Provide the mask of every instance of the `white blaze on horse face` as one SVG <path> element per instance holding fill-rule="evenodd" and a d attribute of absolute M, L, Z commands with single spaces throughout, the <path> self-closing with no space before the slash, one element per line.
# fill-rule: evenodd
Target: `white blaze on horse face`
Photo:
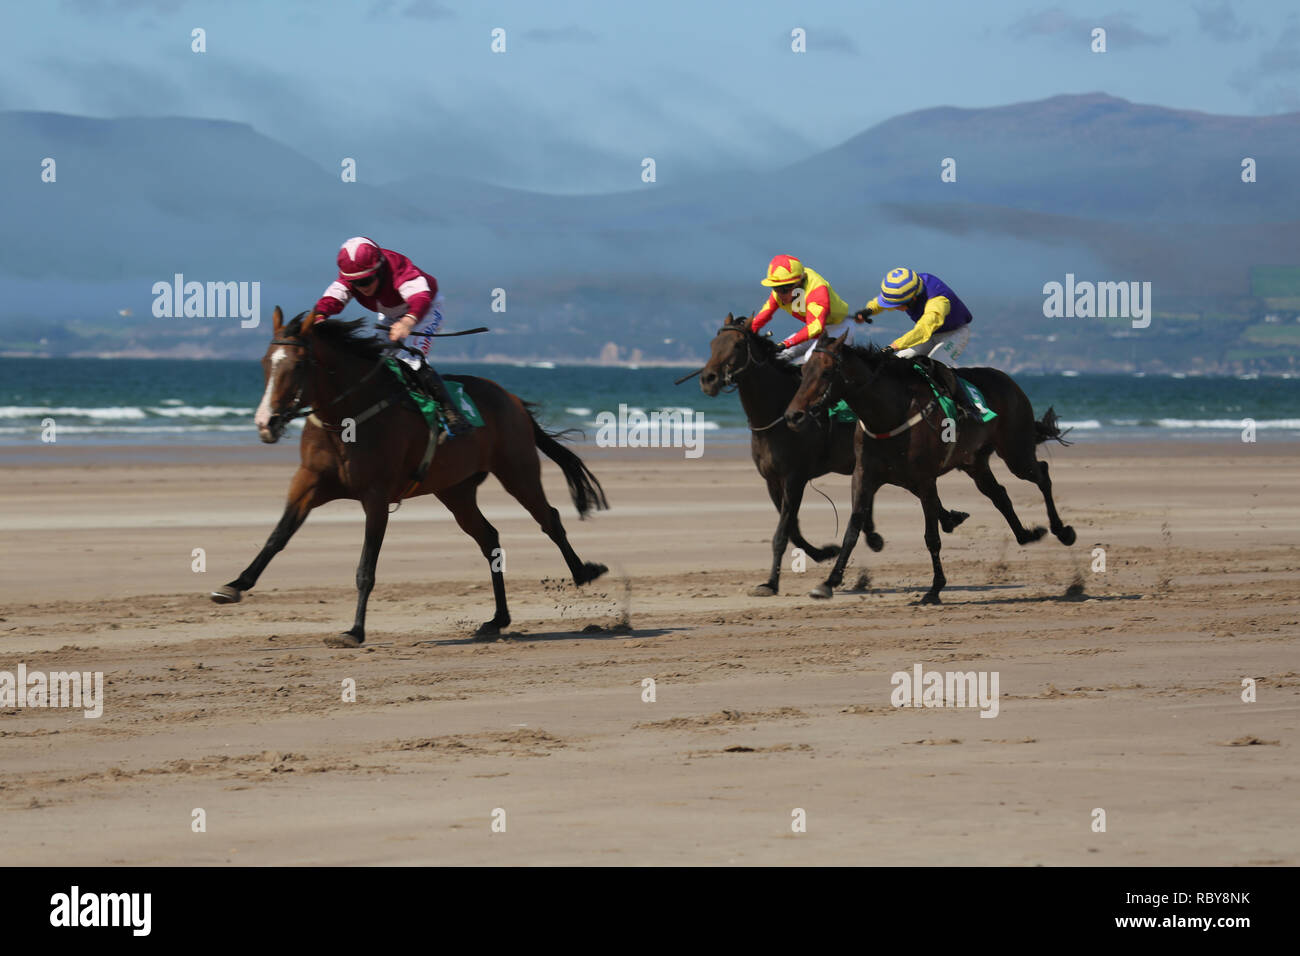
<path fill-rule="evenodd" d="M 255 424 L 260 430 L 268 427 L 271 415 L 270 405 L 276 382 L 278 371 L 277 366 L 286 357 L 284 348 L 278 348 L 270 357 L 271 367 L 269 372 L 265 391 L 255 416 Z"/>

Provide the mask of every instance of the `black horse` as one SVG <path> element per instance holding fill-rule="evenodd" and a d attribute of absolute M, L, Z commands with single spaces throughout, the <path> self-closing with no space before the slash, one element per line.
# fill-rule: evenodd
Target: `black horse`
<path fill-rule="evenodd" d="M 700 373 L 700 386 L 705 395 L 716 396 L 723 386 L 736 386 L 751 432 L 751 452 L 755 464 L 780 515 L 772 543 L 772 564 L 768 580 L 749 591 L 752 596 L 771 596 L 778 593 L 781 563 L 790 540 L 818 563 L 839 554 L 838 546 L 813 547 L 802 537 L 797 516 L 807 482 L 828 473 L 851 474 L 856 461 L 855 424 L 828 420 L 824 414 L 817 419 L 818 427 L 801 431 L 785 427 L 784 412 L 800 386 L 800 369 L 776 358 L 780 348 L 770 339 L 752 332 L 746 316 L 734 317 L 730 312 L 711 343 L 709 360 Z M 962 512 L 943 512 L 940 519 L 945 531 L 953 531 L 968 515 Z"/>
<path fill-rule="evenodd" d="M 823 408 L 843 398 L 861 421 L 860 448 L 853 475 L 852 510 L 838 559 L 827 581 L 812 592 L 813 597 L 829 598 L 842 580 L 844 568 L 859 533 L 865 531 L 869 546 L 878 551 L 881 540 L 874 530 L 872 509 L 875 492 L 886 483 L 906 488 L 921 500 L 925 516 L 925 542 L 931 554 L 934 573 L 932 586 L 922 599 L 923 604 L 937 603 L 946 581 L 939 558 L 942 508 L 936 489 L 937 477 L 955 468 L 965 471 L 1001 512 L 1021 545 L 1039 540 L 1047 531 L 1041 527 L 1026 530 L 1020 521 L 1007 494 L 989 469 L 989 458 L 995 450 L 1014 475 L 1037 485 L 1044 497 L 1051 531 L 1067 547 L 1076 541 L 1075 531 L 1060 520 L 1053 501 L 1047 463 L 1037 460 L 1037 445 L 1051 439 L 1067 445 L 1052 409 L 1036 422 L 1029 398 L 1007 374 L 992 368 L 961 368 L 960 375 L 982 391 L 986 406 L 998 414 L 990 422 L 946 419 L 927 381 L 913 369 L 913 362 L 880 349 L 847 345 L 842 338 L 819 343 L 803 368 L 801 386 L 783 416 L 791 428 L 800 429 L 819 419 Z"/>

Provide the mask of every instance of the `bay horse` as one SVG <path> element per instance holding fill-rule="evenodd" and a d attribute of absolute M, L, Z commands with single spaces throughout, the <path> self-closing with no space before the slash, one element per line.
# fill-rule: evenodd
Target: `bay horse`
<path fill-rule="evenodd" d="M 300 464 L 290 483 L 288 500 L 281 519 L 252 563 L 233 581 L 210 594 L 214 603 L 237 603 L 253 587 L 271 559 L 282 550 L 313 509 L 335 499 L 359 500 L 365 512 L 365 539 L 356 576 L 357 602 L 353 628 L 324 641 L 330 647 L 357 647 L 365 641 L 365 615 L 392 502 L 432 493 L 450 510 L 460 528 L 474 539 L 489 565 L 496 608 L 494 617 L 478 627 L 477 636 L 496 636 L 509 622 L 498 533 L 476 504 L 477 489 L 491 472 L 531 515 L 561 551 L 576 586 L 587 584 L 607 572 L 605 565 L 581 561 L 569 543 L 558 512 L 548 504 L 540 479 L 539 449 L 560 466 L 580 517 L 608 506 L 602 487 L 580 458 L 535 422 L 530 406 L 492 381 L 472 376 L 446 376 L 461 384 L 478 408 L 485 424 L 440 445 L 418 485 L 412 479 L 429 449 L 429 428 L 419 411 L 402 400 L 405 387 L 385 368 L 388 342 L 363 333 L 364 320 L 307 322 L 303 312 L 287 324 L 278 305 L 273 312 L 273 337 L 262 360 L 266 388 L 255 420 L 262 442 L 275 443 L 289 422 L 313 408 L 300 440 Z"/>
<path fill-rule="evenodd" d="M 771 596 L 778 593 L 781 564 L 790 541 L 819 563 L 840 553 L 834 544 L 821 548 L 810 545 L 800 533 L 798 515 L 807 482 L 829 473 L 851 475 L 855 465 L 855 423 L 829 420 L 823 413 L 816 429 L 798 430 L 786 427 L 784 412 L 800 386 L 800 368 L 778 359 L 779 346 L 769 338 L 751 331 L 748 317 L 729 313 L 711 343 L 709 360 L 699 374 L 702 392 L 714 398 L 724 386 L 736 388 L 751 432 L 751 455 L 780 517 L 772 541 L 772 563 L 768 580 L 750 590 L 750 596 Z M 969 516 L 965 513 L 943 511 L 940 517 L 944 530 L 951 532 Z"/>
<path fill-rule="evenodd" d="M 838 559 L 826 582 L 810 593 L 813 597 L 830 598 L 842 579 L 844 567 L 860 533 L 865 532 L 869 545 L 876 538 L 872 516 L 874 494 L 884 483 L 908 489 L 921 500 L 925 518 L 924 539 L 932 559 L 933 581 L 921 604 L 940 603 L 940 592 L 946 583 L 939 555 L 941 508 L 936 486 L 937 477 L 955 468 L 966 472 L 1005 518 L 1021 546 L 1041 539 L 1047 530 L 1039 526 L 1027 530 L 1021 523 L 1005 490 L 989 470 L 989 459 L 995 451 L 1014 475 L 1035 484 L 1042 492 L 1052 533 L 1067 547 L 1076 541 L 1075 530 L 1061 521 L 1053 500 L 1047 463 L 1037 459 L 1037 445 L 1051 439 L 1067 445 L 1052 409 L 1036 421 L 1029 399 L 1011 377 L 994 368 L 964 367 L 958 371 L 984 394 L 984 404 L 997 415 L 989 422 L 966 419 L 958 426 L 946 419 L 926 380 L 913 369 L 913 361 L 876 348 L 847 345 L 843 338 L 820 342 L 803 368 L 800 387 L 783 416 L 791 428 L 806 428 L 825 406 L 844 398 L 859 419 L 862 434 L 852 482 L 852 509 Z"/>

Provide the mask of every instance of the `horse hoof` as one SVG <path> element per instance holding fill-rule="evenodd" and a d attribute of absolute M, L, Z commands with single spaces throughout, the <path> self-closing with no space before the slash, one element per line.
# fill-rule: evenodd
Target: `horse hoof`
<path fill-rule="evenodd" d="M 874 552 L 878 552 L 882 550 L 884 546 L 883 538 L 878 533 L 872 532 L 866 535 L 866 540 L 869 548 Z"/>
<path fill-rule="evenodd" d="M 833 595 L 833 591 L 831 587 L 825 584 L 816 587 L 809 592 L 807 596 L 818 599 L 830 599 Z"/>
<path fill-rule="evenodd" d="M 1020 545 L 1037 542 L 1046 535 L 1046 529 L 1040 526 L 1026 532 L 1022 535 L 1017 536 L 1017 540 Z"/>
<path fill-rule="evenodd" d="M 922 605 L 936 605 L 942 603 L 938 592 L 927 592 L 921 599 L 919 603 Z"/>
<path fill-rule="evenodd" d="M 748 592 L 748 596 L 759 597 L 771 597 L 777 595 L 778 591 L 777 588 L 769 584 L 763 584 L 751 588 Z"/>
<path fill-rule="evenodd" d="M 575 584 L 580 586 L 592 582 L 607 573 L 608 569 L 605 565 L 597 563 L 588 562 L 583 565 L 582 574 L 575 579 Z"/>
<path fill-rule="evenodd" d="M 488 640 L 496 638 L 500 634 L 502 627 L 497 621 L 491 620 L 480 625 L 474 635 L 474 640 Z"/>
<path fill-rule="evenodd" d="M 210 593 L 210 598 L 214 603 L 223 604 L 239 603 L 242 599 L 242 592 L 228 585 L 226 585 Z"/>
<path fill-rule="evenodd" d="M 359 637 L 349 632 L 344 632 L 340 634 L 327 637 L 322 640 L 325 646 L 333 648 L 353 648 L 360 647 L 364 640 L 364 636 Z"/>
<path fill-rule="evenodd" d="M 957 511 L 950 511 L 948 515 L 949 521 L 948 527 L 944 528 L 945 532 L 951 533 L 969 517 L 968 513 Z"/>
<path fill-rule="evenodd" d="M 1076 540 L 1076 534 L 1074 530 L 1071 526 L 1064 526 L 1061 532 L 1057 536 L 1063 545 L 1070 546 L 1074 544 Z"/>
<path fill-rule="evenodd" d="M 815 562 L 820 563 L 839 556 L 840 550 L 839 545 L 828 545 L 822 548 L 810 550 L 808 554 Z"/>

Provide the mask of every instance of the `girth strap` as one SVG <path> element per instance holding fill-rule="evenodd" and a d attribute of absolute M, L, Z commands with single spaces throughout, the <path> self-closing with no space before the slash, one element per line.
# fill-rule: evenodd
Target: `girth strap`
<path fill-rule="evenodd" d="M 419 486 L 427 475 L 436 453 L 439 433 L 433 429 L 427 429 L 429 436 L 424 454 L 413 476 L 399 495 L 399 499 L 411 495 Z M 371 406 L 353 419 L 354 425 L 359 425 L 400 401 L 400 396 L 390 396 Z M 336 431 L 341 430 L 341 426 L 328 425 L 320 420 L 314 412 L 308 417 L 308 421 L 320 427 Z"/>
<path fill-rule="evenodd" d="M 412 494 L 424 480 L 435 456 L 438 440 L 438 432 L 430 428 L 427 446 L 423 457 L 413 477 L 399 497 L 403 498 Z"/>
<path fill-rule="evenodd" d="M 868 430 L 862 420 L 858 421 L 859 428 L 870 438 L 880 440 L 892 438 L 910 429 L 923 420 L 935 405 L 933 398 L 924 408 L 912 416 L 899 426 L 887 432 L 881 433 L 875 433 Z"/>

